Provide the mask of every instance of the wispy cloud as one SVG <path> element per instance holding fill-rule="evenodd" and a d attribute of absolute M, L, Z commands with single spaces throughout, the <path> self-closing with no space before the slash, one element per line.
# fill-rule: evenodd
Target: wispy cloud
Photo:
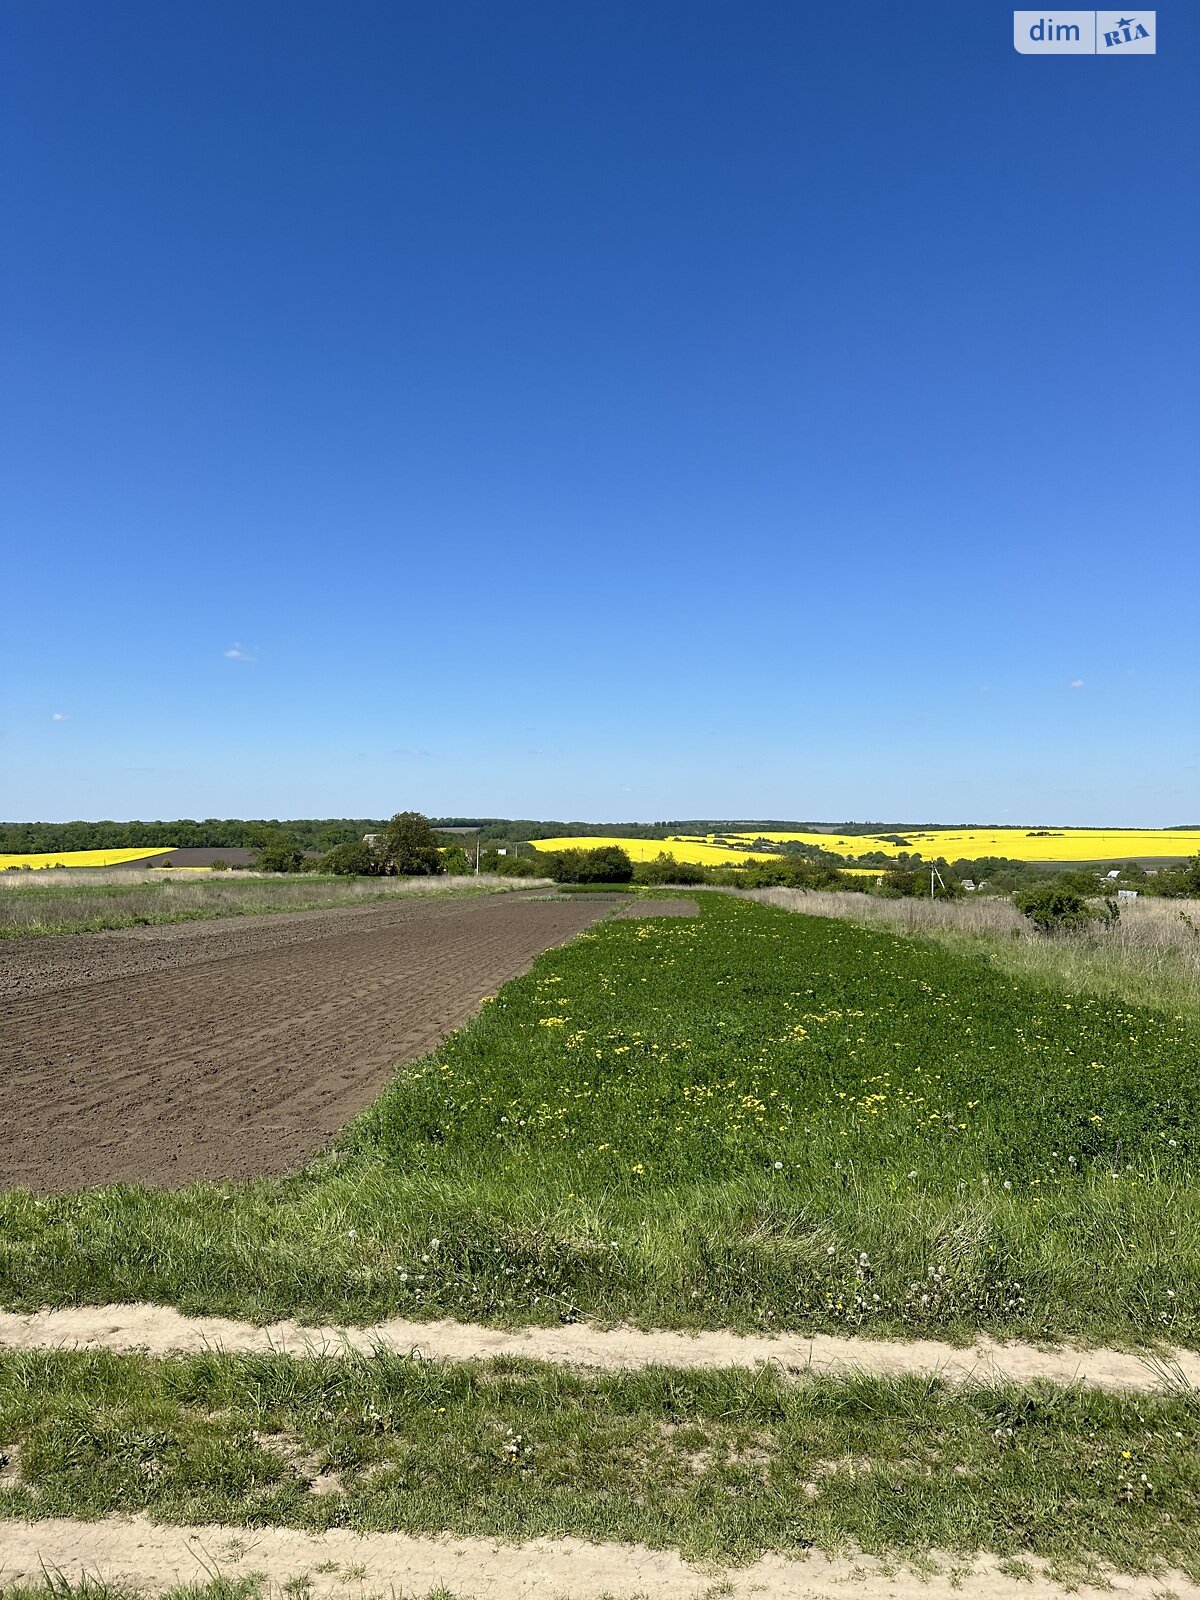
<path fill-rule="evenodd" d="M 1081 679 L 1076 679 L 1070 681 L 1070 687 L 1073 689 L 1080 689 L 1085 686 L 1085 681 Z"/>
<path fill-rule="evenodd" d="M 70 719 L 68 714 L 57 711 L 52 714 L 52 721 L 57 722 L 64 722 Z"/>
<path fill-rule="evenodd" d="M 252 662 L 256 660 L 256 654 L 236 641 L 224 651 L 225 659 L 241 662 Z"/>
<path fill-rule="evenodd" d="M 392 750 L 391 754 L 395 756 L 401 756 L 413 758 L 423 758 L 428 756 L 430 752 L 422 747 L 410 746 L 412 747 L 400 747 Z"/>

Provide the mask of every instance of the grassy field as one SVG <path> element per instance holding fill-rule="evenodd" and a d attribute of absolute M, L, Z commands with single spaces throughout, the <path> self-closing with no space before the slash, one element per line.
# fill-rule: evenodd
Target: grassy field
<path fill-rule="evenodd" d="M 864 894 L 779 888 L 749 891 L 750 898 L 806 914 L 838 918 L 939 941 L 956 950 L 972 949 L 1018 978 L 1078 991 L 1110 994 L 1137 1004 L 1173 1010 L 1200 1011 L 1200 901 L 1144 898 L 1121 904 L 1119 921 L 1112 928 L 1101 921 L 1073 931 L 1066 937 L 1046 938 L 1006 897 L 977 896 L 950 902 L 920 898 L 891 899 Z"/>
<path fill-rule="evenodd" d="M 132 871 L 45 869 L 36 874 L 0 873 L 0 938 L 105 931 L 136 926 L 275 912 L 327 909 L 414 895 L 501 892 L 534 887 L 542 880 L 504 878 L 493 875 L 416 878 L 353 878 L 307 874 L 291 876 L 242 872 L 210 874 L 186 870 L 176 875 L 167 869 Z"/>
<path fill-rule="evenodd" d="M 290 1180 L 164 1193 L 110 1189 L 57 1198 L 0 1196 L 0 1299 L 9 1306 L 142 1299 L 247 1315 L 367 1320 L 392 1311 L 516 1322 L 595 1317 L 658 1325 L 995 1334 L 1200 1344 L 1200 1205 L 1195 1137 L 1200 1105 L 1197 1018 L 1018 980 L 972 953 L 719 895 L 702 895 L 699 918 L 609 922 L 544 957 L 435 1054 L 405 1070 L 329 1156 Z"/>
<path fill-rule="evenodd" d="M 690 1558 L 748 1561 L 765 1550 L 858 1549 L 870 1553 L 977 1552 L 1046 1557 L 1077 1570 L 1093 1557 L 1135 1572 L 1169 1564 L 1200 1575 L 1200 1531 L 1193 1512 L 1200 1489 L 1200 1414 L 1193 1395 L 1124 1398 L 1081 1389 L 1031 1392 L 1006 1386 L 949 1391 L 934 1377 L 789 1381 L 770 1370 L 574 1376 L 531 1363 L 438 1364 L 384 1355 L 333 1360 L 210 1355 L 154 1362 L 133 1355 L 46 1353 L 0 1356 L 0 1429 L 18 1469 L 0 1490 L 0 1517 L 148 1513 L 155 1521 L 482 1534 L 502 1540 L 564 1535 L 677 1548 Z"/>

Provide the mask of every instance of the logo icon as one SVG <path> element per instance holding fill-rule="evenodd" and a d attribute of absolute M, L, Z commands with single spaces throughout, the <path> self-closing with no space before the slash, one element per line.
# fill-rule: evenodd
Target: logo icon
<path fill-rule="evenodd" d="M 1099 10 L 1096 14 L 1096 54 L 1155 54 L 1155 12 L 1129 14 Z"/>
<path fill-rule="evenodd" d="M 1052 13 L 1041 11 L 1014 11 L 1014 47 L 1021 54 L 1156 54 L 1156 13 L 1152 11 L 1059 11 Z"/>

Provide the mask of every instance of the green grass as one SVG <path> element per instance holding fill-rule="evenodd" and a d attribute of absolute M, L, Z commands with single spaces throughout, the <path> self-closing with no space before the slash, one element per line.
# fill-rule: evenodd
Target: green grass
<path fill-rule="evenodd" d="M 1195 1138 L 1200 1109 L 1200 1037 L 1194 1020 L 1094 996 L 1036 987 L 947 948 L 722 896 L 702 894 L 699 918 L 608 922 L 545 956 L 436 1053 L 404 1070 L 331 1155 L 292 1179 L 164 1193 L 114 1188 L 55 1198 L 0 1196 L 0 1301 L 13 1306 L 142 1299 L 240 1315 L 366 1321 L 393 1312 L 515 1322 L 596 1318 L 673 1325 L 971 1336 L 975 1332 L 1127 1343 L 1163 1339 L 1200 1347 L 1200 1205 Z"/>
<path fill-rule="evenodd" d="M 136 1600 L 145 1592 L 133 1584 L 120 1580 L 109 1580 L 83 1575 L 75 1581 L 58 1572 L 48 1570 L 40 1583 L 0 1584 L 0 1600 Z M 242 1579 L 213 1578 L 207 1582 L 178 1585 L 156 1592 L 158 1600 L 262 1600 L 265 1580 L 255 1575 Z"/>
<path fill-rule="evenodd" d="M 159 1520 L 494 1536 L 503 1539 L 562 1536 L 639 1541 L 691 1557 L 747 1561 L 766 1550 L 859 1548 L 869 1553 L 978 1552 L 1083 1563 L 1091 1556 L 1131 1571 L 1174 1565 L 1200 1576 L 1200 1409 L 1194 1394 L 1123 1398 L 1083 1390 L 947 1389 L 934 1377 L 885 1380 L 863 1377 L 790 1383 L 772 1371 L 653 1371 L 588 1378 L 521 1361 L 450 1366 L 386 1355 L 332 1360 L 210 1355 L 162 1361 L 100 1353 L 41 1352 L 0 1357 L 0 1430 L 12 1457 L 0 1517 L 142 1513 Z M 318 1474 L 330 1492 L 310 1492 Z"/>
<path fill-rule="evenodd" d="M 21 874 L 19 884 L 0 883 L 0 939 L 112 931 L 126 928 L 280 912 L 323 910 L 416 896 L 459 897 L 527 888 L 530 881 L 488 877 L 476 884 L 468 880 L 352 878 L 312 874 L 275 877 L 228 873 L 184 878 L 163 873 L 140 880 L 125 874 L 108 881 L 97 876 L 102 869 L 80 868 L 49 877 L 49 869 Z"/>
<path fill-rule="evenodd" d="M 285 1600 L 308 1600 L 313 1588 L 311 1578 L 306 1576 L 293 1577 L 281 1586 L 258 1572 L 237 1579 L 217 1576 L 205 1581 L 147 1590 L 127 1581 L 98 1578 L 84 1574 L 76 1580 L 48 1569 L 42 1581 L 37 1583 L 0 1584 L 0 1600 L 139 1600 L 149 1592 L 159 1600 L 271 1600 L 279 1595 Z M 363 1586 L 353 1571 L 338 1573 L 334 1574 L 341 1577 L 345 1593 L 361 1600 L 364 1594 Z M 454 1594 L 442 1585 L 426 1592 L 422 1600 L 456 1600 Z M 399 1591 L 392 1588 L 387 1600 L 418 1600 L 414 1591 Z M 323 1575 L 328 1567 L 313 1569 Z"/>

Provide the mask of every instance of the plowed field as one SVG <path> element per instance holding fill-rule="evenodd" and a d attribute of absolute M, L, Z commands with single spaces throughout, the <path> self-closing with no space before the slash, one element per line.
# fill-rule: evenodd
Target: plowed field
<path fill-rule="evenodd" d="M 198 1179 L 242 1178 L 292 1170 L 323 1147 L 387 1083 L 396 1065 L 430 1050 L 501 984 L 526 970 L 540 952 L 571 937 L 611 909 L 611 901 L 497 898 L 422 902 L 131 930 L 117 934 L 10 940 L 0 953 L 0 1186 L 59 1192 L 117 1181 L 173 1188 Z"/>

